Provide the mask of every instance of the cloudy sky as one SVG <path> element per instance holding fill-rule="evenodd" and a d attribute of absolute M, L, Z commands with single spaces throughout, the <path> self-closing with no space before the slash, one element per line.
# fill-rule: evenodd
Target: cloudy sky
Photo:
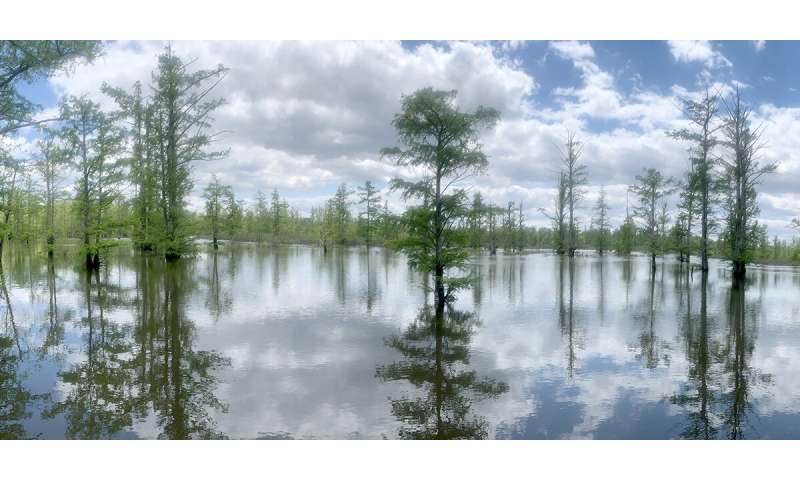
<path fill-rule="evenodd" d="M 678 178 L 687 165 L 686 146 L 665 136 L 667 130 L 684 126 L 679 98 L 692 96 L 708 85 L 727 93 L 737 84 L 755 111 L 753 120 L 764 128 L 763 159 L 781 162 L 777 173 L 766 179 L 761 189 L 761 220 L 769 226 L 769 234 L 790 237 L 789 220 L 800 215 L 800 75 L 800 44 L 793 42 L 734 41 L 730 42 L 685 41 L 513 42 L 175 42 L 172 47 L 182 56 L 197 59 L 197 67 L 223 64 L 231 70 L 218 91 L 228 102 L 216 114 L 215 128 L 228 131 L 219 145 L 231 149 L 227 160 L 196 166 L 196 192 L 190 203 L 199 206 L 198 193 L 215 172 L 243 198 L 251 200 L 257 191 L 277 188 L 303 213 L 324 201 L 342 181 L 352 185 L 371 179 L 381 187 L 399 171 L 379 158 L 379 149 L 396 144 L 390 123 L 403 95 L 425 86 L 459 90 L 458 103 L 467 110 L 482 104 L 499 109 L 502 121 L 482 139 L 491 164 L 486 176 L 476 179 L 470 187 L 496 202 L 523 201 L 530 225 L 547 225 L 547 221 L 537 208 L 551 206 L 559 159 L 559 146 L 569 128 L 576 131 L 584 146 L 583 158 L 588 167 L 590 187 L 582 217 L 586 223 L 601 184 L 608 190 L 614 224 L 620 222 L 625 210 L 627 186 L 643 168 L 654 167 Z M 53 108 L 61 95 L 88 93 L 110 107 L 113 103 L 98 92 L 101 82 L 128 88 L 136 79 L 147 83 L 164 42 L 115 42 L 106 44 L 105 54 L 92 65 L 83 65 L 40 84 L 24 86 L 26 94 L 46 108 Z M 388 195 L 392 209 L 403 208 L 395 195 Z"/>

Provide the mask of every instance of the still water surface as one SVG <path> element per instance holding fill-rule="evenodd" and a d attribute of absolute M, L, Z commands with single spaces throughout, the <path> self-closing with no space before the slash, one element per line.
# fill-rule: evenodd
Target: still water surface
<path fill-rule="evenodd" d="M 424 291 L 423 279 L 408 268 L 404 256 L 380 249 L 351 248 L 328 251 L 304 246 L 275 247 L 241 244 L 166 266 L 160 259 L 118 252 L 97 275 L 86 276 L 69 256 L 58 256 L 54 262 L 13 251 L 4 258 L 0 311 L 0 438 L 498 438 L 558 439 L 563 438 L 800 438 L 800 269 L 751 267 L 745 288 L 734 288 L 724 263 L 714 263 L 707 277 L 689 273 L 668 257 L 652 276 L 647 258 L 582 255 L 571 261 L 547 253 L 475 258 L 471 270 L 482 279 L 473 289 L 461 293 L 453 307 L 437 311 Z"/>

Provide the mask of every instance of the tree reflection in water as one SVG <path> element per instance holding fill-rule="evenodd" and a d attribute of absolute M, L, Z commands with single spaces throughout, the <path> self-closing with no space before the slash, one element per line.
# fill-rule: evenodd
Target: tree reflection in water
<path fill-rule="evenodd" d="M 43 416 L 50 417 L 62 414 L 67 418 L 67 438 L 102 438 L 113 437 L 132 427 L 134 422 L 144 420 L 153 412 L 160 430 L 159 438 L 182 439 L 224 437 L 217 430 L 209 410 L 227 410 L 215 395 L 216 381 L 215 371 L 230 362 L 216 352 L 194 350 L 194 324 L 186 318 L 186 300 L 193 287 L 192 279 L 184 262 L 168 263 L 143 256 L 141 268 L 137 269 L 134 326 L 109 320 L 109 314 L 128 303 L 128 293 L 111 284 L 98 271 L 93 275 L 84 274 L 83 291 L 85 310 L 81 323 L 85 331 L 83 339 L 85 359 L 59 374 L 61 382 L 67 386 L 67 395 L 44 412 Z"/>
<path fill-rule="evenodd" d="M 688 382 L 684 390 L 671 398 L 672 402 L 689 410 L 687 422 L 680 435 L 683 439 L 711 439 L 716 438 L 719 423 L 713 410 L 713 406 L 716 399 L 715 392 L 719 387 L 713 371 L 714 360 L 719 354 L 719 345 L 710 334 L 712 320 L 708 316 L 708 272 L 701 272 L 701 295 L 699 316 L 688 310 L 682 332 L 686 340 L 686 351 L 689 363 Z M 687 296 L 691 297 L 691 290 L 687 288 Z M 691 302 L 689 298 L 688 305 L 690 310 Z"/>
<path fill-rule="evenodd" d="M 32 416 L 28 409 L 30 402 L 36 397 L 25 387 L 19 371 L 25 353 L 22 348 L 11 302 L 6 284 L 6 280 L 2 262 L 0 262 L 0 292 L 3 298 L 2 311 L 2 329 L 0 329 L 0 439 L 22 439 L 27 437 L 23 422 Z"/>
<path fill-rule="evenodd" d="M 385 344 L 401 353 L 404 359 L 395 363 L 377 367 L 377 377 L 384 381 L 394 381 L 405 380 L 418 389 L 419 395 L 413 398 L 390 399 L 392 414 L 405 424 L 399 431 L 399 437 L 406 439 L 482 439 L 488 437 L 488 421 L 483 417 L 469 414 L 475 400 L 496 398 L 508 390 L 507 384 L 485 377 L 481 377 L 473 370 L 468 370 L 470 356 L 469 345 L 478 320 L 472 312 L 457 311 L 441 303 L 432 308 L 427 305 L 421 309 L 414 322 L 400 335 L 385 338 Z"/>
<path fill-rule="evenodd" d="M 687 355 L 690 365 L 687 385 L 671 399 L 673 403 L 689 410 L 686 424 L 679 436 L 688 439 L 713 439 L 717 438 L 740 439 L 759 435 L 757 430 L 748 424 L 748 414 L 752 413 L 750 398 L 751 388 L 758 383 L 771 381 L 769 375 L 764 375 L 752 368 L 750 362 L 755 345 L 757 325 L 754 307 L 749 310 L 745 300 L 745 285 L 735 281 L 730 289 L 727 307 L 727 324 L 723 341 L 716 340 L 712 335 L 714 320 L 708 316 L 708 274 L 704 272 L 701 279 L 700 310 L 696 317 L 689 313 L 690 319 L 683 331 L 687 344 Z"/>

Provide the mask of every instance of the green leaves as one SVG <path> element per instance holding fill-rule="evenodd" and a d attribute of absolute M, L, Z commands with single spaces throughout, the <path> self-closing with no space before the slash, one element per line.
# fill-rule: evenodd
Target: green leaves
<path fill-rule="evenodd" d="M 471 113 L 461 112 L 456 104 L 456 92 L 425 88 L 403 97 L 401 112 L 395 115 L 393 123 L 402 147 L 385 148 L 380 152 L 384 158 L 390 158 L 399 166 L 408 168 L 410 178 L 394 178 L 390 184 L 392 189 L 400 192 L 404 200 L 418 201 L 420 205 L 410 207 L 402 218 L 408 232 L 406 237 L 398 241 L 400 248 L 408 254 L 410 263 L 421 270 L 435 275 L 436 288 L 442 298 L 446 290 L 450 291 L 461 287 L 464 281 L 445 279 L 445 272 L 463 266 L 469 256 L 466 251 L 468 236 L 456 228 L 456 224 L 468 216 L 467 195 L 457 184 L 470 176 L 481 173 L 489 164 L 478 140 L 480 132 L 494 125 L 499 117 L 498 111 L 488 108 L 480 107 Z"/>
<path fill-rule="evenodd" d="M 68 68 L 71 63 L 80 59 L 91 61 L 100 53 L 101 45 L 99 41 L 68 41 L 60 40 L 28 41 L 0 40 L 0 135 L 4 135 L 23 127 L 41 123 L 33 120 L 32 116 L 39 108 L 20 94 L 15 87 L 18 82 L 32 82 L 38 79 L 50 76 L 58 70 Z"/>

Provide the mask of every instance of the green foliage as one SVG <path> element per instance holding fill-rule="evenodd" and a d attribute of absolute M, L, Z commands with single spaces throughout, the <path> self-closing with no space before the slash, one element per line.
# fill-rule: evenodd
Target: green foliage
<path fill-rule="evenodd" d="M 366 181 L 364 185 L 358 189 L 359 204 L 361 205 L 363 210 L 360 213 L 360 223 L 362 234 L 366 241 L 368 248 L 372 243 L 377 231 L 380 214 L 380 205 L 381 199 L 376 188 L 373 185 L 371 181 Z"/>
<path fill-rule="evenodd" d="M 41 109 L 22 95 L 17 88 L 18 83 L 31 83 L 53 75 L 56 71 L 68 68 L 70 64 L 80 59 L 91 61 L 100 53 L 101 45 L 98 41 L 53 40 L 31 41 L 9 40 L 0 40 L 0 136 L 13 132 L 23 127 L 43 123 L 52 119 L 34 120 L 33 115 Z"/>
<path fill-rule="evenodd" d="M 640 219 L 644 235 L 647 240 L 647 250 L 651 255 L 654 261 L 656 255 L 663 252 L 663 240 L 668 219 L 666 212 L 666 204 L 662 201 L 674 191 L 673 185 L 674 181 L 670 178 L 666 178 L 657 170 L 650 168 L 645 170 L 644 175 L 636 175 L 637 184 L 630 186 L 630 191 L 638 197 L 639 204 L 634 207 L 634 216 Z M 659 207 L 662 207 L 662 211 L 659 215 Z"/>
<path fill-rule="evenodd" d="M 605 188 L 601 186 L 601 190 L 594 210 L 595 214 L 593 221 L 594 226 L 597 230 L 595 245 L 596 250 L 601 254 L 609 248 L 610 225 L 608 215 L 608 204 L 607 204 Z"/>
<path fill-rule="evenodd" d="M 208 151 L 215 135 L 207 132 L 211 127 L 211 114 L 223 103 L 223 99 L 209 99 L 211 93 L 224 77 L 227 69 L 221 65 L 213 69 L 190 71 L 187 64 L 173 53 L 168 45 L 158 59 L 158 66 L 153 75 L 153 89 L 152 100 L 156 125 L 156 140 L 160 149 L 156 165 L 161 174 L 159 189 L 159 209 L 164 221 L 164 237 L 162 249 L 167 259 L 175 259 L 191 250 L 186 221 L 185 200 L 192 188 L 191 167 L 194 162 L 222 159 L 228 151 Z"/>
<path fill-rule="evenodd" d="M 86 265 L 93 268 L 99 265 L 101 253 L 113 243 L 108 238 L 110 231 L 115 227 L 114 220 L 106 215 L 107 211 L 120 195 L 120 184 L 125 178 L 120 154 L 124 139 L 124 132 L 117 127 L 114 117 L 102 112 L 98 104 L 85 97 L 69 97 L 61 104 L 61 115 L 64 124 L 62 133 L 71 147 L 73 167 L 78 171 L 78 179 L 75 187 L 76 199 L 74 206 L 79 212 L 83 254 L 86 256 Z"/>
<path fill-rule="evenodd" d="M 413 180 L 393 178 L 391 188 L 400 192 L 404 200 L 416 200 L 421 204 L 409 208 L 402 218 L 407 230 L 407 236 L 398 246 L 409 255 L 411 263 L 425 272 L 434 275 L 438 300 L 442 301 L 451 293 L 445 291 L 446 275 L 463 266 L 468 256 L 466 250 L 469 238 L 455 227 L 467 214 L 466 193 L 455 185 L 464 178 L 483 172 L 488 164 L 477 137 L 481 131 L 494 125 L 500 115 L 495 110 L 482 107 L 471 113 L 461 112 L 455 104 L 456 92 L 424 88 L 402 98 L 401 112 L 395 115 L 393 122 L 402 148 L 397 147 L 384 149 L 381 154 L 394 160 L 397 165 L 417 169 L 423 179 Z M 461 282 L 450 282 L 451 287 Z"/>
<path fill-rule="evenodd" d="M 631 215 L 627 215 L 622 225 L 621 225 L 616 233 L 616 242 L 615 249 L 618 254 L 629 255 L 634 250 L 636 238 L 636 228 L 633 217 Z"/>
<path fill-rule="evenodd" d="M 726 105 L 726 116 L 722 131 L 724 138 L 723 145 L 728 149 L 728 156 L 720 159 L 724 169 L 724 176 L 721 183 L 725 195 L 726 225 L 722 235 L 726 245 L 726 254 L 733 264 L 735 276 L 744 275 L 746 264 L 752 261 L 759 238 L 766 235 L 756 219 L 760 211 L 757 202 L 757 193 L 756 188 L 763 176 L 776 170 L 777 164 L 773 162 L 761 163 L 758 158 L 758 153 L 762 146 L 760 129 L 751 127 L 750 117 L 752 110 L 742 101 L 738 88 L 734 96 Z"/>

